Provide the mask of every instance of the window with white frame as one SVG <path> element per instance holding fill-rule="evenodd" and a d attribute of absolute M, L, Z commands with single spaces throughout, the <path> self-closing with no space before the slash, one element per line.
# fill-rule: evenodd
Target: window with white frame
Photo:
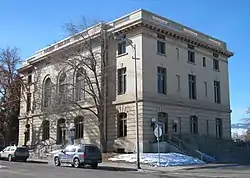
<path fill-rule="evenodd" d="M 157 53 L 162 54 L 166 54 L 166 49 L 165 36 L 160 34 L 157 34 L 157 39 L 158 37 L 157 42 Z"/>
<path fill-rule="evenodd" d="M 119 113 L 118 116 L 118 125 L 119 123 L 118 128 L 119 128 L 118 133 L 118 137 L 126 137 L 127 135 L 127 114 L 125 113 Z"/>
<path fill-rule="evenodd" d="M 196 88 L 196 76 L 194 75 L 189 74 L 188 76 L 189 88 L 189 98 L 192 99 L 197 99 Z"/>
<path fill-rule="evenodd" d="M 158 93 L 162 94 L 166 94 L 167 90 L 166 89 L 167 85 L 166 84 L 167 80 L 166 79 L 166 68 L 161 67 L 157 67 L 157 87 Z"/>
<path fill-rule="evenodd" d="M 220 86 L 220 82 L 218 81 L 214 81 L 214 102 L 220 104 L 221 102 L 221 95 Z"/>
<path fill-rule="evenodd" d="M 126 82 L 127 84 L 126 80 L 126 76 L 127 78 L 126 73 L 126 67 L 118 69 L 118 95 L 125 94 L 126 92 Z"/>

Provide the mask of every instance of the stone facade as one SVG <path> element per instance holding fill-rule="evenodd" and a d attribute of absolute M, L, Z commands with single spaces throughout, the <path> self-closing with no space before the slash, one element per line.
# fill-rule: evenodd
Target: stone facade
<path fill-rule="evenodd" d="M 105 25 L 109 27 L 107 31 L 113 34 L 126 34 L 126 38 L 136 45 L 139 117 L 139 134 L 141 151 L 147 152 L 151 150 L 151 146 L 154 141 L 152 118 L 158 118 L 160 113 L 165 116 L 161 120 L 166 137 L 172 134 L 189 134 L 202 135 L 221 138 L 231 138 L 230 106 L 228 68 L 228 58 L 233 55 L 227 48 L 225 43 L 192 29 L 144 10 L 140 9 Z M 131 45 L 126 44 L 125 48 L 118 47 L 115 39 L 108 42 L 108 58 L 110 67 L 107 88 L 108 97 L 107 116 L 105 131 L 107 140 L 108 151 L 123 149 L 127 152 L 135 151 L 136 132 L 135 121 L 135 104 L 134 59 L 134 51 Z M 64 112 L 49 114 L 40 109 L 35 109 L 34 113 L 26 111 L 27 100 L 23 99 L 21 103 L 19 138 L 19 144 L 23 144 L 27 123 L 30 127 L 29 139 L 31 144 L 36 144 L 42 137 L 41 125 L 44 119 L 50 120 L 50 137 L 47 141 L 56 143 L 58 132 L 57 125 L 58 119 L 65 118 L 66 124 L 65 139 L 69 141 L 69 126 L 77 116 L 83 117 L 83 135 L 82 142 L 100 144 L 100 138 L 97 118 L 85 111 L 74 108 L 65 108 Z M 60 42 L 41 50 L 28 60 L 20 70 L 26 79 L 30 74 L 33 78 L 37 78 L 42 85 L 45 77 L 49 75 L 55 84 L 60 71 L 56 70 L 55 65 L 61 65 L 53 62 L 53 58 L 48 64 L 44 59 L 64 46 L 59 46 Z M 121 94 L 119 90 L 120 80 L 118 70 L 124 68 L 125 72 L 122 76 L 126 78 L 126 88 Z M 41 102 L 42 92 L 34 89 L 31 84 L 30 91 L 37 100 L 34 104 Z M 195 84 L 191 86 L 189 75 L 195 76 Z M 36 65 L 36 71 L 40 71 L 39 75 L 33 70 L 31 74 L 27 71 Z M 70 37 L 64 41 L 74 42 Z M 219 86 L 215 85 L 215 81 L 219 81 Z M 72 73 L 70 80 L 75 80 Z M 159 74 L 159 69 L 164 72 Z"/>

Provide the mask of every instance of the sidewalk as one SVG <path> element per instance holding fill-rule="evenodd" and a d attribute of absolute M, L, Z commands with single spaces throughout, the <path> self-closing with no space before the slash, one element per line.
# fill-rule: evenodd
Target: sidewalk
<path fill-rule="evenodd" d="M 139 171 L 146 172 L 161 174 L 171 173 L 172 172 L 189 170 L 202 169 L 209 169 L 225 167 L 230 167 L 239 166 L 236 164 L 209 164 L 195 165 L 179 166 L 159 167 L 150 166 L 145 164 L 141 164 L 141 170 L 139 170 Z M 128 163 L 122 163 L 106 161 L 100 164 L 99 165 L 100 169 L 106 170 L 123 171 L 138 171 L 137 168 L 135 162 L 134 164 Z M 27 162 L 34 163 L 45 164 L 49 164 L 54 165 L 53 160 L 49 159 L 28 159 Z"/>
<path fill-rule="evenodd" d="M 226 167 L 239 166 L 236 164 L 210 164 L 196 165 L 178 166 L 159 167 L 150 166 L 145 164 L 141 164 L 141 169 L 146 171 L 155 172 L 173 172 L 181 170 L 189 170 L 200 169 L 215 168 Z M 99 165 L 102 166 L 118 167 L 132 169 L 137 170 L 136 165 L 137 164 L 125 163 L 108 162 L 104 162 Z"/>

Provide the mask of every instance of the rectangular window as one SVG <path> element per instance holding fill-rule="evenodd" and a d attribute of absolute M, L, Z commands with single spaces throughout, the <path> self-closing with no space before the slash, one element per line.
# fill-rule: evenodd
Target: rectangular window
<path fill-rule="evenodd" d="M 207 87 L 207 83 L 208 82 L 204 81 L 204 87 L 205 93 L 205 97 L 206 99 L 208 94 Z"/>
<path fill-rule="evenodd" d="M 180 75 L 176 75 L 177 81 L 177 90 L 179 93 L 181 89 L 180 86 Z"/>
<path fill-rule="evenodd" d="M 206 67 L 206 59 L 207 58 L 203 57 L 203 67 Z"/>
<path fill-rule="evenodd" d="M 127 135 L 127 114 L 125 113 L 120 113 L 119 115 L 118 113 L 119 125 L 119 130 L 118 135 L 119 133 L 118 137 L 126 137 Z"/>
<path fill-rule="evenodd" d="M 126 52 L 126 41 L 122 41 L 124 42 L 119 42 L 118 45 L 118 55 L 125 54 Z"/>
<path fill-rule="evenodd" d="M 195 62 L 195 52 L 192 50 L 194 50 L 194 46 L 189 44 L 188 45 L 188 50 L 189 48 L 188 53 L 188 62 L 196 63 Z"/>
<path fill-rule="evenodd" d="M 188 62 L 196 63 L 195 62 L 195 55 L 194 51 L 188 51 Z"/>
<path fill-rule="evenodd" d="M 221 97 L 220 86 L 220 82 L 218 81 L 214 81 L 214 102 L 220 104 L 221 102 Z"/>
<path fill-rule="evenodd" d="M 32 83 L 32 71 L 28 71 L 28 78 L 27 83 L 30 84 Z"/>
<path fill-rule="evenodd" d="M 192 99 L 196 99 L 197 98 L 196 93 L 196 76 L 194 75 L 189 74 L 188 76 L 189 86 L 189 98 Z"/>
<path fill-rule="evenodd" d="M 221 139 L 222 137 L 222 120 L 219 118 L 218 118 L 215 120 L 216 124 L 216 137 L 217 139 Z"/>
<path fill-rule="evenodd" d="M 217 59 L 213 59 L 213 69 L 215 70 L 219 70 L 219 60 Z"/>
<path fill-rule="evenodd" d="M 32 74 L 28 75 L 28 84 L 31 84 L 32 82 L 32 75 L 30 75 Z"/>
<path fill-rule="evenodd" d="M 157 52 L 161 54 L 166 54 L 165 46 L 165 42 L 159 41 L 157 41 Z"/>
<path fill-rule="evenodd" d="M 27 93 L 27 101 L 26 110 L 28 113 L 31 109 L 31 93 Z"/>
<path fill-rule="evenodd" d="M 209 123 L 207 119 L 206 121 L 206 127 L 207 137 L 209 134 Z"/>
<path fill-rule="evenodd" d="M 157 53 L 164 54 L 166 54 L 166 45 L 164 41 L 165 40 L 165 36 L 160 34 L 157 34 L 157 37 L 161 40 L 157 40 Z"/>
<path fill-rule="evenodd" d="M 181 117 L 178 117 L 179 125 L 179 133 L 181 133 L 181 128 L 182 130 L 181 126 L 182 124 L 181 120 L 182 122 Z"/>
<path fill-rule="evenodd" d="M 198 134 L 198 118 L 195 116 L 191 116 L 190 119 L 190 132 L 193 134 Z"/>
<path fill-rule="evenodd" d="M 126 90 L 126 68 L 120 68 L 122 69 L 118 69 L 118 95 L 125 94 Z"/>
<path fill-rule="evenodd" d="M 158 93 L 162 94 L 166 94 L 166 68 L 161 67 L 157 67 L 157 85 Z"/>

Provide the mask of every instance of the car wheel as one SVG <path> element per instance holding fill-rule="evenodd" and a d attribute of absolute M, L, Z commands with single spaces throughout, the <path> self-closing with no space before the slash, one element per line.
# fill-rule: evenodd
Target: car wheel
<path fill-rule="evenodd" d="M 12 161 L 12 155 L 8 155 L 8 161 Z"/>
<path fill-rule="evenodd" d="M 92 163 L 91 166 L 91 168 L 96 169 L 98 167 L 98 163 Z"/>
<path fill-rule="evenodd" d="M 60 157 L 55 157 L 54 159 L 54 163 L 56 166 L 60 166 L 61 164 L 59 158 Z"/>
<path fill-rule="evenodd" d="M 75 168 L 79 168 L 80 166 L 80 162 L 78 158 L 74 158 L 73 163 L 73 165 Z"/>

